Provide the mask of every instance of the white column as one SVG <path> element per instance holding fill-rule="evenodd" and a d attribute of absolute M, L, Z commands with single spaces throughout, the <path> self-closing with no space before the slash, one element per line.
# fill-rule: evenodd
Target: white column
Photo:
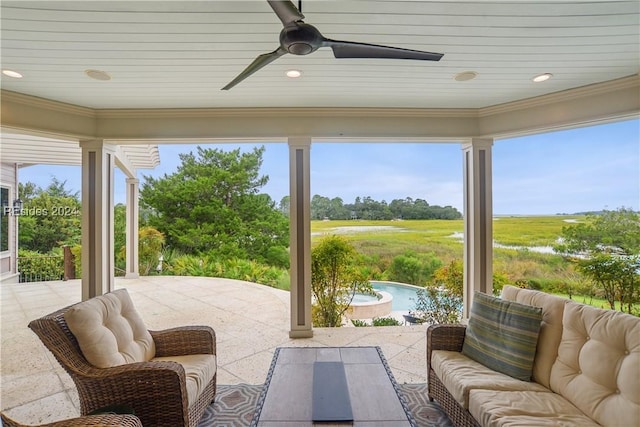
<path fill-rule="evenodd" d="M 493 139 L 474 139 L 469 143 L 463 144 L 464 200 L 464 279 L 463 318 L 468 318 L 473 299 L 473 293 L 477 291 L 488 294 L 492 294 L 492 265 L 493 257 L 492 244 L 493 240 L 492 225 L 492 151 Z"/>
<path fill-rule="evenodd" d="M 139 206 L 138 202 L 139 196 L 139 180 L 135 178 L 127 178 L 126 181 L 126 269 L 125 278 L 139 278 L 139 262 L 138 245 L 139 237 L 138 233 L 139 217 Z"/>
<path fill-rule="evenodd" d="M 86 300 L 113 290 L 114 280 L 113 206 L 115 147 L 106 144 L 101 140 L 80 141 L 82 152 L 82 299 Z"/>
<path fill-rule="evenodd" d="M 310 221 L 310 155 L 311 137 L 290 137 L 288 141 L 289 145 L 290 169 L 290 289 L 291 330 L 289 334 L 290 338 L 307 338 L 313 336 L 311 316 L 311 244 Z"/>

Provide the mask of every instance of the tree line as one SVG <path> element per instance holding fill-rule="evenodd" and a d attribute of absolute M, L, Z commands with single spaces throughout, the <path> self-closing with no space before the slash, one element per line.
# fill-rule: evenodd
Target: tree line
<path fill-rule="evenodd" d="M 463 216 L 457 209 L 451 206 L 445 206 L 431 205 L 424 199 L 407 197 L 403 199 L 395 199 L 388 203 L 384 200 L 378 202 L 369 196 L 357 197 L 353 203 L 344 203 L 343 199 L 339 197 L 331 198 L 319 195 L 313 195 L 310 205 L 311 217 L 314 220 L 385 220 L 402 219 L 413 220 L 436 219 L 459 219 Z M 280 200 L 279 208 L 281 212 L 288 215 L 290 207 L 290 199 L 288 195 Z"/>

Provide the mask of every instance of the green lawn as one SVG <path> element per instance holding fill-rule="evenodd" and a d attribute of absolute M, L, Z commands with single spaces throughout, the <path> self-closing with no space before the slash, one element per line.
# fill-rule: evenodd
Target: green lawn
<path fill-rule="evenodd" d="M 610 305 L 605 299 L 599 298 L 580 295 L 573 295 L 572 300 L 576 302 L 590 305 L 599 308 L 606 309 L 610 309 Z M 553 293 L 553 295 L 569 299 L 568 294 L 558 293 Z M 634 312 L 640 311 L 640 304 L 636 304 L 632 307 Z M 615 306 L 616 310 L 620 311 L 620 303 L 616 301 Z"/>

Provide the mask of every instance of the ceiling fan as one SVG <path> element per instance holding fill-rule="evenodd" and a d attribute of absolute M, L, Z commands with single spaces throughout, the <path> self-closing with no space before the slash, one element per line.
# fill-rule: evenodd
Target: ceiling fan
<path fill-rule="evenodd" d="M 288 53 L 296 55 L 307 55 L 322 47 L 331 47 L 336 58 L 372 58 L 421 60 L 438 61 L 442 58 L 443 54 L 393 47 L 346 41 L 333 40 L 326 38 L 313 26 L 303 22 L 304 16 L 299 9 L 289 0 L 266 0 L 281 21 L 284 27 L 280 33 L 280 46 L 272 52 L 259 55 L 248 67 L 222 89 L 227 91 L 254 73 L 280 57 Z"/>

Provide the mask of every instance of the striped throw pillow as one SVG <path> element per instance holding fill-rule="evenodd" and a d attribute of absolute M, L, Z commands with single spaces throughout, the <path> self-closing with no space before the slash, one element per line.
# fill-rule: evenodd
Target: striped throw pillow
<path fill-rule="evenodd" d="M 476 291 L 474 298 L 463 346 L 462 353 L 474 360 L 494 370 L 524 381 L 531 381 L 533 362 L 535 355 L 542 316 L 542 308 L 530 306 L 493 297 Z"/>

